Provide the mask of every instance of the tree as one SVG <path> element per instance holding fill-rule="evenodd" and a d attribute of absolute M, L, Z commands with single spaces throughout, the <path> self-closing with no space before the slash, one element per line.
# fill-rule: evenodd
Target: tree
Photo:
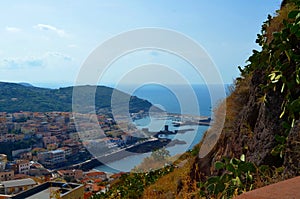
<path fill-rule="evenodd" d="M 170 157 L 170 152 L 164 147 L 165 148 L 158 149 L 153 151 L 151 155 L 151 157 L 155 160 L 160 161 L 164 160 L 169 157 Z"/>

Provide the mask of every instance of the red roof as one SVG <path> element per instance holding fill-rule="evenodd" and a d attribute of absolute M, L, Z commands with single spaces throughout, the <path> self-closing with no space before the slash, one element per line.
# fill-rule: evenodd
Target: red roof
<path fill-rule="evenodd" d="M 110 177 L 113 178 L 115 179 L 120 177 L 124 174 L 127 174 L 124 172 L 119 172 L 121 173 L 114 174 Z"/>
<path fill-rule="evenodd" d="M 94 194 L 91 192 L 87 192 L 89 193 L 84 193 L 84 199 L 88 199 Z"/>
<path fill-rule="evenodd" d="M 86 176 L 91 177 L 95 177 L 101 175 L 105 175 L 105 172 L 89 172 L 91 173 L 87 173 Z"/>

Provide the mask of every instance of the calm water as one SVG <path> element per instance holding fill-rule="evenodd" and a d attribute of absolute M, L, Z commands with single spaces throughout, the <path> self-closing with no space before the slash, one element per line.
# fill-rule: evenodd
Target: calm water
<path fill-rule="evenodd" d="M 134 92 L 128 92 L 131 94 L 147 100 L 154 104 L 159 105 L 164 108 L 166 112 L 175 113 L 180 113 L 196 115 L 198 113 L 203 116 L 211 116 L 211 109 L 224 97 L 220 95 L 211 100 L 210 93 L 205 85 L 193 86 L 197 98 L 199 111 L 195 111 L 194 109 L 188 109 L 188 107 L 183 111 L 179 101 L 177 97 L 179 92 L 185 93 L 185 87 L 180 88 L 174 92 L 167 88 L 162 86 L 156 85 L 148 85 L 135 90 Z M 150 131 L 156 132 L 162 130 L 164 127 L 164 125 L 169 125 L 169 129 L 173 131 L 177 129 L 194 129 L 183 134 L 178 134 L 171 139 L 185 140 L 186 144 L 178 145 L 166 148 L 169 150 L 171 155 L 183 153 L 188 150 L 193 148 L 196 144 L 200 142 L 204 133 L 208 128 L 207 126 L 191 126 L 173 127 L 171 118 L 158 118 L 152 115 L 150 119 L 149 117 L 137 120 L 133 123 L 139 128 L 149 128 Z M 100 171 L 115 173 L 121 171 L 129 171 L 142 162 L 144 158 L 150 155 L 150 152 L 145 154 L 141 154 L 130 156 L 120 160 L 111 163 L 107 165 L 104 165 L 94 168 Z M 215 86 L 215 89 L 221 89 L 221 87 Z M 127 88 L 123 88 L 122 91 L 127 91 Z M 186 99 L 189 99 L 189 96 L 186 96 Z M 185 102 L 184 104 L 189 104 Z"/>

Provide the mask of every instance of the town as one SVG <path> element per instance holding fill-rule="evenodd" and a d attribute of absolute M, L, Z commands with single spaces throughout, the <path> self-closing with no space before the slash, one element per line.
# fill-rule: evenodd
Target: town
<path fill-rule="evenodd" d="M 131 146 L 140 141 L 131 134 L 140 133 L 131 126 L 126 126 L 127 132 L 124 132 L 119 125 L 117 125 L 113 118 L 106 115 L 97 115 L 95 119 L 91 114 L 83 114 L 77 115 L 81 122 L 76 126 L 72 113 L 66 112 L 28 112 L 8 113 L 2 112 L 0 115 L 0 143 L 1 147 L 0 156 L 0 198 L 12 198 L 24 193 L 30 188 L 40 186 L 46 187 L 57 186 L 63 196 L 70 197 L 74 191 L 79 192 L 76 196 L 82 198 L 89 198 L 91 195 L 108 189 L 109 181 L 118 177 L 122 174 L 107 175 L 106 173 L 93 170 L 72 169 L 72 165 L 77 165 L 83 162 L 90 160 L 92 156 L 87 149 L 95 147 L 103 154 L 110 153 L 122 147 Z M 102 134 L 92 128 L 91 121 L 96 119 L 101 129 Z M 68 187 L 77 187 L 74 189 L 63 187 L 64 183 L 69 183 Z M 50 186 L 48 182 L 57 182 Z M 77 130 L 80 129 L 80 134 Z"/>
<path fill-rule="evenodd" d="M 51 190 L 59 190 L 61 198 L 68 197 L 75 193 L 83 198 L 88 198 L 94 194 L 105 192 L 109 189 L 110 182 L 121 176 L 123 173 L 111 174 L 94 170 L 96 166 L 120 159 L 138 152 L 150 152 L 155 149 L 178 144 L 185 144 L 185 142 L 178 140 L 171 140 L 166 137 L 170 134 L 184 133 L 190 129 L 170 131 L 168 129 L 168 125 L 165 125 L 165 129 L 158 132 L 150 132 L 148 128 L 139 129 L 134 125 L 123 118 L 123 120 L 116 116 L 118 122 L 109 114 L 88 114 L 64 112 L 22 112 L 12 113 L 0 112 L 0 198 L 30 198 L 26 190 L 37 190 L 34 197 L 38 198 L 42 194 L 46 193 L 50 194 Z M 169 114 L 165 117 L 173 118 L 173 126 L 192 124 L 197 125 L 209 125 L 210 118 L 182 115 L 182 123 L 179 114 Z M 142 111 L 138 113 L 130 114 L 133 121 L 148 115 Z M 35 188 L 40 186 L 44 188 Z M 56 185 L 56 189 L 52 188 Z"/>

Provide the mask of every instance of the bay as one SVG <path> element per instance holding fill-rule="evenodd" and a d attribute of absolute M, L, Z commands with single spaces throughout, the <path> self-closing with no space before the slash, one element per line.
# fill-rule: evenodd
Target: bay
<path fill-rule="evenodd" d="M 182 111 L 176 93 L 164 86 L 154 84 L 140 87 L 130 94 L 147 100 L 156 105 L 163 108 L 166 112 L 171 113 L 181 114 L 198 115 L 212 117 L 212 109 L 225 97 L 220 95 L 220 96 L 215 97 L 212 101 L 211 96 L 207 86 L 203 85 L 194 85 L 193 88 L 197 98 L 199 108 L 199 112 L 192 109 L 185 108 L 185 112 Z M 183 153 L 193 148 L 196 144 L 200 142 L 204 133 L 208 128 L 208 126 L 188 125 L 179 127 L 174 127 L 172 124 L 172 118 L 168 117 L 162 118 L 151 114 L 150 117 L 146 117 L 133 121 L 138 129 L 147 128 L 152 132 L 157 132 L 164 129 L 164 125 L 168 125 L 170 131 L 178 130 L 193 129 L 182 134 L 180 133 L 172 136 L 171 139 L 174 140 L 186 141 L 186 144 L 181 144 L 169 147 L 166 148 L 172 156 Z M 95 170 L 111 173 L 117 173 L 121 171 L 128 172 L 143 161 L 144 158 L 150 156 L 151 153 L 146 153 L 126 157 L 126 158 L 109 163 L 95 168 Z M 127 92 L 133 89 L 126 85 L 121 90 Z M 184 87 L 178 86 L 177 92 L 185 92 Z M 215 89 L 221 89 L 224 87 L 215 85 Z M 189 100 L 189 95 L 185 97 Z"/>

